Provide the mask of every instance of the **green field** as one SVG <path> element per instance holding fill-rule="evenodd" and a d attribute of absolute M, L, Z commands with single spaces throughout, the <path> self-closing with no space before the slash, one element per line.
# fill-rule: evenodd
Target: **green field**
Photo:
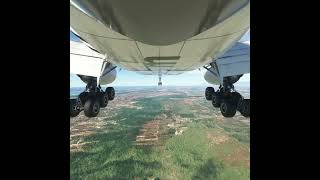
<path fill-rule="evenodd" d="M 82 141 L 86 142 L 79 151 L 70 151 L 70 171 L 71 179 L 238 179 L 249 179 L 250 170 L 250 145 L 250 125 L 237 120 L 231 119 L 216 118 L 213 114 L 218 113 L 212 107 L 210 103 L 206 102 L 203 98 L 195 99 L 193 103 L 188 104 L 183 101 L 189 98 L 184 94 L 179 95 L 163 96 L 148 98 L 140 98 L 135 101 L 135 105 L 142 108 L 121 108 L 117 109 L 114 116 L 103 119 L 104 122 L 112 121 L 117 123 L 104 125 L 100 128 L 94 128 L 90 129 L 90 135 L 82 136 Z M 167 119 L 177 116 L 188 120 L 183 123 L 186 129 L 180 136 L 169 132 L 169 138 L 162 139 L 160 143 L 154 146 L 136 146 L 134 142 L 142 127 L 146 123 L 161 115 L 165 115 Z M 163 125 L 159 128 L 165 129 L 167 127 Z"/>

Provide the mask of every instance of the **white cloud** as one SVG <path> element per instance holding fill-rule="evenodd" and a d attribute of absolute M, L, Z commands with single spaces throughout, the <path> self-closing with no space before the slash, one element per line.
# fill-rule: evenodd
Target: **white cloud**
<path fill-rule="evenodd" d="M 194 71 L 189 71 L 183 74 L 192 75 L 202 75 L 203 76 L 207 70 L 203 68 L 200 68 L 200 72 L 199 69 L 193 70 Z"/>
<path fill-rule="evenodd" d="M 238 82 L 250 82 L 250 73 L 246 74 L 244 74 L 239 80 Z"/>

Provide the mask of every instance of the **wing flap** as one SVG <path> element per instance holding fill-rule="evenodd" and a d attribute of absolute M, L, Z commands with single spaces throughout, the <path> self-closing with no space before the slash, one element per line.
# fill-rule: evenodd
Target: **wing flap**
<path fill-rule="evenodd" d="M 88 47 L 85 44 L 76 42 L 70 41 L 70 73 L 75 74 L 84 75 L 88 76 L 99 77 L 101 73 L 101 69 L 103 65 L 104 61 L 104 56 L 92 50 Z"/>

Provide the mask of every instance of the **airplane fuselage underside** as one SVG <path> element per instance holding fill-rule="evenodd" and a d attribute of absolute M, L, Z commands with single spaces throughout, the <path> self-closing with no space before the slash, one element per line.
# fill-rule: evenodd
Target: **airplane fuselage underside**
<path fill-rule="evenodd" d="M 140 0 L 136 1 L 124 0 L 87 1 L 73 0 L 70 5 L 71 30 L 101 54 L 106 54 L 108 61 L 116 65 L 129 70 L 144 74 L 155 74 L 172 75 L 181 73 L 199 68 L 217 58 L 233 46 L 249 28 L 250 18 L 249 20 L 250 3 L 246 0 L 201 0 L 197 1 L 189 0 Z"/>

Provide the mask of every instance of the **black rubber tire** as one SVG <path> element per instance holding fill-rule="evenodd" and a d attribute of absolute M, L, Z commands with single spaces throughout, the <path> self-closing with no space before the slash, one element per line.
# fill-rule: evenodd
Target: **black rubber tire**
<path fill-rule="evenodd" d="M 84 114 L 88 117 L 95 117 L 99 114 L 100 108 L 100 103 L 97 98 L 91 96 L 91 97 L 88 98 L 84 105 Z"/>
<path fill-rule="evenodd" d="M 211 97 L 212 105 L 217 108 L 218 107 L 220 107 L 221 101 L 221 96 L 219 92 L 216 92 L 212 94 L 212 99 Z"/>
<path fill-rule="evenodd" d="M 250 99 L 244 99 L 242 103 L 241 104 L 240 113 L 245 117 L 250 117 Z"/>
<path fill-rule="evenodd" d="M 115 95 L 115 91 L 113 87 L 108 87 L 106 88 L 106 92 L 108 95 L 108 100 L 112 101 L 114 99 Z"/>
<path fill-rule="evenodd" d="M 70 99 L 70 117 L 75 117 L 79 115 L 80 111 L 80 110 L 77 106 L 77 99 Z"/>
<path fill-rule="evenodd" d="M 88 94 L 88 92 L 83 92 L 78 95 L 80 96 L 78 96 L 81 101 L 82 105 L 84 105 L 88 97 L 89 92 Z"/>
<path fill-rule="evenodd" d="M 205 96 L 206 100 L 212 100 L 212 95 L 215 91 L 213 87 L 207 87 L 205 91 Z"/>
<path fill-rule="evenodd" d="M 236 113 L 237 104 L 233 103 L 235 102 L 231 100 L 223 100 L 225 101 L 221 102 L 220 109 L 221 112 L 224 117 L 233 117 Z"/>
<path fill-rule="evenodd" d="M 241 94 L 237 92 L 232 92 L 231 95 L 236 104 L 238 104 L 240 99 L 242 98 Z"/>
<path fill-rule="evenodd" d="M 108 105 L 109 98 L 107 93 L 105 92 L 100 92 L 99 95 L 100 107 L 104 108 L 105 107 Z"/>

